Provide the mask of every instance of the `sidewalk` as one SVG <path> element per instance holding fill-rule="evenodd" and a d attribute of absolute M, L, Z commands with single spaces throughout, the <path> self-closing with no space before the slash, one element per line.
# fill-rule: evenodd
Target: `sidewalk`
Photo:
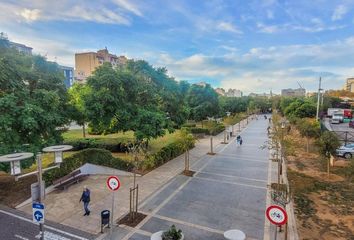
<path fill-rule="evenodd" d="M 69 187 L 66 191 L 55 191 L 47 195 L 44 203 L 46 207 L 46 219 L 53 221 L 94 234 L 100 233 L 100 215 L 101 211 L 106 209 L 111 210 L 112 193 L 107 189 L 106 182 L 107 176 L 99 175 L 90 176 L 87 180 Z M 137 184 L 139 184 L 139 202 L 143 202 L 147 198 L 184 170 L 184 154 L 174 159 L 155 169 L 141 177 L 137 177 Z M 133 176 L 119 176 L 121 183 L 121 187 L 117 192 L 115 197 L 116 199 L 114 209 L 114 219 L 118 219 L 125 215 L 129 210 L 129 190 L 133 183 Z M 198 140 L 196 147 L 190 150 L 190 164 L 191 166 L 199 159 L 207 153 L 210 149 L 210 138 L 209 137 Z M 82 205 L 79 201 L 82 192 L 83 186 L 87 186 L 91 191 L 91 202 L 89 207 L 91 211 L 91 216 L 83 216 L 84 211 Z M 224 134 L 222 133 L 213 137 L 214 151 L 226 145 L 220 144 L 224 138 Z M 19 209 L 28 213 L 32 213 L 31 205 L 27 205 Z M 246 120 L 241 122 L 241 130 L 246 124 Z M 239 125 L 235 125 L 234 129 L 236 134 Z"/>

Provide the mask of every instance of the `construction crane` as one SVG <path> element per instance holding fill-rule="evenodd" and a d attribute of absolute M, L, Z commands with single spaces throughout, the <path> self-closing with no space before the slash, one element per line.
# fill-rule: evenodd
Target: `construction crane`
<path fill-rule="evenodd" d="M 298 80 L 297 82 L 298 84 L 301 89 L 305 89 L 299 82 Z"/>

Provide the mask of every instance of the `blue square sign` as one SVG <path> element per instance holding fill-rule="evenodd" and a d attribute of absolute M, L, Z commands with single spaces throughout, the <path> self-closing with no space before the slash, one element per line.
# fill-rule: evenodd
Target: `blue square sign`
<path fill-rule="evenodd" d="M 44 223 L 44 205 L 40 203 L 33 203 L 32 205 L 33 213 L 32 218 L 33 216 L 33 222 L 38 224 L 40 223 Z"/>

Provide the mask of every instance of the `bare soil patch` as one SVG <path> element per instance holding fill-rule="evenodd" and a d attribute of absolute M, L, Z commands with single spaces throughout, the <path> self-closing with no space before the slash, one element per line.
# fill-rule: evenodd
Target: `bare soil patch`
<path fill-rule="evenodd" d="M 31 176 L 24 178 L 20 179 L 19 181 L 15 181 L 15 177 L 9 175 L 3 172 L 0 172 L 0 204 L 2 204 L 6 205 L 10 207 L 14 207 L 18 205 L 29 198 L 30 198 L 31 194 L 31 190 L 30 187 L 32 183 L 37 182 L 37 177 L 35 176 Z"/>
<path fill-rule="evenodd" d="M 300 239 L 347 240 L 354 240 L 354 183 L 349 181 L 344 170 L 349 166 L 349 161 L 341 159 L 335 159 L 334 167 L 331 167 L 329 177 L 327 173 L 327 160 L 318 154 L 314 141 L 310 139 L 309 152 L 306 151 L 306 142 L 293 127 L 290 134 L 286 136 L 287 150 L 288 175 L 291 191 L 293 194 L 295 205 L 295 212 L 297 219 L 297 225 Z"/>
<path fill-rule="evenodd" d="M 126 225 L 132 227 L 136 227 L 147 215 L 137 212 L 135 217 L 133 221 L 131 219 L 130 214 L 128 214 L 121 219 L 117 222 L 120 225 Z"/>

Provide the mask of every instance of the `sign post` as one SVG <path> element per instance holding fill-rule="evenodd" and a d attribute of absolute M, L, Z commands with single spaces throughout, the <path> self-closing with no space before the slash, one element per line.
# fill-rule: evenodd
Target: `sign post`
<path fill-rule="evenodd" d="M 272 205 L 268 207 L 266 211 L 266 215 L 269 221 L 273 224 L 280 227 L 282 225 L 286 224 L 288 219 L 286 211 L 281 207 L 276 205 Z M 275 240 L 277 239 L 277 230 L 275 230 Z"/>
<path fill-rule="evenodd" d="M 115 193 L 115 191 L 119 189 L 121 184 L 120 185 L 120 180 L 115 176 L 110 176 L 107 180 L 107 184 L 108 188 L 112 191 L 112 202 L 111 217 L 110 234 L 112 238 L 113 219 L 114 211 Z"/>

